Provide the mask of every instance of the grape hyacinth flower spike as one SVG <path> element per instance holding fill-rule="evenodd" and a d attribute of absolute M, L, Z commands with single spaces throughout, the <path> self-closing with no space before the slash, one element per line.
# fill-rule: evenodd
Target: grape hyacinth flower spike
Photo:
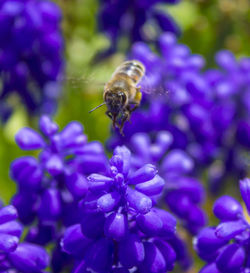
<path fill-rule="evenodd" d="M 200 232 L 194 242 L 194 246 L 197 252 L 203 260 L 208 263 L 201 269 L 200 273 L 235 273 L 250 272 L 250 225 L 249 221 L 250 209 L 250 178 L 246 178 L 240 181 L 240 191 L 248 212 L 248 219 L 244 214 L 242 205 L 236 200 L 230 196 L 222 196 L 214 203 L 213 211 L 216 217 L 220 220 L 220 224 L 215 227 L 207 227 Z"/>
<path fill-rule="evenodd" d="M 38 159 L 31 156 L 24 156 L 17 159 L 12 163 L 11 170 L 11 175 L 18 186 L 18 192 L 14 197 L 12 202 L 17 207 L 21 221 L 26 224 L 32 222 L 37 215 L 41 221 L 56 221 L 63 218 L 64 223 L 74 222 L 74 213 L 77 218 L 77 201 L 85 196 L 88 191 L 88 184 L 85 175 L 87 175 L 95 170 L 105 173 L 107 161 L 102 146 L 99 142 L 87 142 L 87 138 L 83 131 L 83 126 L 78 122 L 70 122 L 61 132 L 56 124 L 47 116 L 42 116 L 39 123 L 41 134 L 30 128 L 24 128 L 19 131 L 16 136 L 16 141 L 20 148 L 24 150 L 41 150 Z"/>
<path fill-rule="evenodd" d="M 192 175 L 194 168 L 194 161 L 186 152 L 179 149 L 171 149 L 171 147 L 173 140 L 172 134 L 166 131 L 160 131 L 150 135 L 143 133 L 137 133 L 132 136 L 129 145 L 132 152 L 131 164 L 135 170 L 136 170 L 148 162 L 155 165 L 159 171 L 160 176 L 165 179 L 164 192 L 165 193 L 160 195 L 161 199 L 159 198 L 158 202 L 165 201 L 172 213 L 173 213 L 177 216 L 184 227 L 193 234 L 196 234 L 206 223 L 206 215 L 201 206 L 205 198 L 205 193 L 201 182 L 194 178 Z"/>
<path fill-rule="evenodd" d="M 1 252 L 0 271 L 3 272 L 11 272 L 16 273 L 20 272 L 31 273 L 42 273 L 44 269 L 48 266 L 49 257 L 46 251 L 40 246 L 25 242 L 20 243 L 19 240 L 23 229 L 21 224 L 16 221 L 18 216 L 17 211 L 12 205 L 0 208 L 0 248 Z"/>
<path fill-rule="evenodd" d="M 0 79 L 2 83 L 0 93 L 0 118 L 3 122 L 7 121 L 14 109 L 17 105 L 11 97 L 16 96 L 21 100 L 29 115 L 39 114 L 44 113 L 51 114 L 55 113 L 56 103 L 61 91 L 61 78 L 64 69 L 63 50 L 63 39 L 60 26 L 61 18 L 61 10 L 53 1 L 43 0 L 15 1 L 7 0 L 0 1 L 0 23 L 1 27 L 0 34 Z"/>
<path fill-rule="evenodd" d="M 117 51 L 118 43 L 123 36 L 127 37 L 132 44 L 136 41 L 143 41 L 148 42 L 155 41 L 160 33 L 166 31 L 172 32 L 176 35 L 180 35 L 180 29 L 171 16 L 163 12 L 155 6 L 159 3 L 176 4 L 180 1 L 178 0 L 168 0 L 164 1 L 160 0 L 136 1 L 124 1 L 120 0 L 116 1 L 100 1 L 100 7 L 98 15 L 98 20 L 99 30 L 105 34 L 110 40 L 110 47 L 105 51 L 96 56 L 97 60 L 107 57 Z M 154 22 L 155 26 L 155 32 L 150 31 L 150 23 Z"/>
<path fill-rule="evenodd" d="M 131 152 L 124 146 L 117 146 L 110 161 L 109 171 L 106 176 L 97 173 L 92 174 L 88 177 L 89 185 L 89 193 L 79 204 L 82 211 L 82 218 L 81 223 L 72 226 L 67 229 L 61 242 L 62 249 L 76 260 L 76 266 L 72 272 L 87 272 L 88 269 L 98 272 L 130 272 L 133 268 L 139 272 L 164 272 L 173 270 L 175 260 L 178 259 L 178 246 L 180 246 L 176 233 L 176 219 L 168 212 L 155 207 L 153 196 L 160 194 L 164 186 L 164 181 L 157 173 L 156 167 L 151 164 L 145 164 L 135 172 L 131 166 Z"/>

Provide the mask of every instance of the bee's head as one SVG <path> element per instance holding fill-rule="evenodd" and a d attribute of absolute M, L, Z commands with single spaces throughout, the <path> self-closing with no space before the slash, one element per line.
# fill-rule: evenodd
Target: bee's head
<path fill-rule="evenodd" d="M 108 108 L 110 112 L 114 114 L 118 114 L 122 109 L 125 105 L 127 100 L 127 95 L 122 91 L 115 91 L 108 90 L 105 94 L 104 99 Z"/>

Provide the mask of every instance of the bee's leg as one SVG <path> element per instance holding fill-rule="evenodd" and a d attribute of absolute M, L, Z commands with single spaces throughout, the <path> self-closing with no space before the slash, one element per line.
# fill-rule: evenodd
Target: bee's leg
<path fill-rule="evenodd" d="M 141 104 L 136 103 L 136 105 L 134 102 L 133 106 L 134 105 L 132 109 L 130 106 L 130 113 L 131 113 L 136 110 L 139 106 Z M 132 104 L 132 103 L 131 102 L 131 104 Z"/>
<path fill-rule="evenodd" d="M 112 118 L 113 124 L 113 129 L 117 128 L 116 127 L 116 121 L 117 115 L 113 115 L 113 120 Z"/>
<path fill-rule="evenodd" d="M 106 111 L 105 115 L 106 114 L 112 121 L 114 130 L 116 127 L 116 117 L 118 116 L 114 115 L 111 115 L 113 114 L 109 111 Z"/>
<path fill-rule="evenodd" d="M 119 129 L 120 129 L 120 133 L 123 137 L 124 136 L 123 131 L 124 126 L 125 122 L 129 120 L 130 118 L 130 111 L 126 110 L 125 110 L 122 115 L 121 122 Z"/>
<path fill-rule="evenodd" d="M 109 118 L 113 120 L 113 117 L 110 111 L 106 111 L 105 113 Z"/>

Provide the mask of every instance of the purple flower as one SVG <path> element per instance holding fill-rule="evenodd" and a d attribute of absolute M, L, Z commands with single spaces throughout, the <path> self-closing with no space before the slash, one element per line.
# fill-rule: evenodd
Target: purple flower
<path fill-rule="evenodd" d="M 12 251 L 9 255 L 9 259 L 11 264 L 11 270 L 13 267 L 18 271 L 13 271 L 16 272 L 21 272 L 34 273 L 32 272 L 41 273 L 45 271 L 43 271 L 48 265 L 49 261 L 49 257 L 46 251 L 40 246 L 28 243 L 21 243 L 13 253 Z"/>
<path fill-rule="evenodd" d="M 98 57 L 101 58 L 108 56 L 117 50 L 119 40 L 122 36 L 126 36 L 130 40 L 131 44 L 136 41 L 154 41 L 162 31 L 167 31 L 172 32 L 179 36 L 180 32 L 180 29 L 170 15 L 162 11 L 155 6 L 159 3 L 174 4 L 179 3 L 179 0 L 168 0 L 164 1 L 160 0 L 150 0 L 145 2 L 140 0 L 132 1 L 131 0 L 127 1 L 112 1 L 100 1 L 100 7 L 98 17 L 99 30 L 105 33 L 110 40 L 110 47 L 105 51 L 101 53 Z M 155 33 L 150 30 L 150 24 L 155 23 Z"/>
<path fill-rule="evenodd" d="M 61 242 L 62 249 L 76 260 L 76 266 L 72 272 L 84 272 L 88 269 L 98 272 L 129 272 L 130 269 L 134 268 L 141 272 L 160 272 L 173 271 L 175 260 L 181 261 L 186 258 L 189 259 L 184 250 L 185 246 L 179 251 L 177 246 L 181 243 L 176 231 L 176 219 L 168 212 L 154 206 L 154 196 L 160 194 L 164 185 L 164 180 L 157 174 L 157 170 L 155 166 L 151 164 L 143 164 L 138 170 L 133 170 L 131 152 L 124 146 L 118 146 L 114 151 L 112 158 L 111 157 L 109 171 L 106 176 L 97 173 L 92 174 L 88 177 L 89 185 L 89 193 L 80 203 L 82 214 L 82 218 L 81 223 L 72 226 L 67 229 Z M 180 255 L 175 252 L 183 251 Z"/>
<path fill-rule="evenodd" d="M 165 33 L 158 38 L 157 54 L 146 43 L 138 42 L 134 44 L 128 56 L 129 59 L 138 59 L 146 66 L 146 75 L 140 83 L 143 94 L 142 105 L 131 115 L 131 123 L 125 125 L 124 130 L 125 137 L 121 137 L 117 132 L 108 142 L 108 147 L 114 147 L 118 145 L 129 145 L 132 136 L 136 133 L 146 133 L 154 136 L 156 132 L 167 131 L 172 134 L 172 142 L 169 149 L 181 149 L 194 159 L 195 165 L 194 171 L 199 175 L 209 166 L 208 173 L 209 186 L 212 191 L 217 191 L 222 188 L 222 183 L 228 180 L 232 175 L 238 179 L 246 176 L 247 162 L 244 152 L 249 150 L 250 107 L 249 102 L 249 76 L 250 62 L 248 58 L 243 58 L 237 61 L 232 53 L 225 51 L 219 52 L 216 56 L 216 61 L 220 67 L 213 69 L 204 69 L 205 61 L 202 56 L 192 53 L 186 45 L 178 43 L 175 36 L 170 33 Z"/>
<path fill-rule="evenodd" d="M 93 204 L 94 200 L 93 194 L 96 196 L 96 211 L 107 213 L 113 212 L 117 213 L 117 219 L 115 214 L 112 214 L 114 218 L 110 217 L 110 222 L 117 221 L 123 221 L 121 214 L 127 215 L 128 213 L 133 215 L 149 213 L 153 205 L 152 197 L 161 193 L 165 183 L 163 179 L 157 174 L 157 170 L 155 166 L 151 164 L 144 164 L 141 168 L 131 173 L 131 152 L 124 146 L 119 146 L 114 150 L 114 154 L 110 161 L 110 170 L 108 176 L 97 174 L 91 174 L 88 178 L 89 183 L 90 197 L 87 197 L 83 205 L 88 207 L 89 198 Z"/>
<path fill-rule="evenodd" d="M 2 207 L 0 210 L 0 248 L 1 252 L 6 253 L 13 252 L 17 248 L 22 231 L 22 226 L 16 221 L 18 216 L 16 210 L 13 206 L 9 205 L 10 206 Z"/>
<path fill-rule="evenodd" d="M 97 142 L 87 142 L 87 137 L 83 132 L 83 128 L 81 124 L 77 122 L 71 122 L 60 132 L 58 126 L 46 116 L 42 116 L 39 125 L 41 134 L 29 128 L 24 128 L 19 131 L 16 136 L 16 141 L 20 148 L 24 150 L 40 150 L 38 159 L 31 156 L 20 157 L 13 162 L 11 166 L 11 175 L 18 185 L 18 192 L 14 197 L 12 202 L 18 208 L 20 220 L 26 224 L 32 222 L 37 215 L 41 221 L 54 221 L 63 220 L 65 224 L 69 223 L 72 224 L 77 218 L 78 211 L 77 206 L 77 201 L 85 196 L 88 191 L 88 183 L 85 175 L 87 175 L 95 170 L 105 173 L 106 171 L 107 160 L 101 144 Z"/>
<path fill-rule="evenodd" d="M 204 273 L 209 272 L 228 273 L 247 272 L 250 270 L 249 259 L 249 250 L 250 232 L 249 234 L 250 224 L 244 215 L 242 205 L 236 200 L 229 196 L 221 196 L 215 203 L 213 209 L 215 216 L 222 222 L 216 227 L 207 227 L 200 232 L 194 242 L 194 246 L 201 258 L 207 262 L 207 264 L 200 272 Z M 247 178 L 240 181 L 240 189 L 243 200 L 247 208 L 249 208 L 250 200 L 249 196 L 250 180 Z"/>
<path fill-rule="evenodd" d="M 206 213 L 201 209 L 201 205 L 204 200 L 204 190 L 201 182 L 189 176 L 192 174 L 194 167 L 194 163 L 191 157 L 185 152 L 180 149 L 170 149 L 173 142 L 172 134 L 166 131 L 160 131 L 150 135 L 143 133 L 137 133 L 132 136 L 130 140 L 129 146 L 132 152 L 131 163 L 132 167 L 136 170 L 142 167 L 147 161 L 155 165 L 159 171 L 160 176 L 164 178 L 166 182 L 164 186 L 164 196 L 163 198 L 171 211 L 178 216 L 184 226 L 192 233 L 197 233 L 199 229 L 206 224 Z M 158 199 L 162 199 L 161 195 Z"/>
<path fill-rule="evenodd" d="M 1 27 L 0 34 L 0 77 L 2 84 L 0 100 L 0 117 L 2 121 L 6 121 L 16 106 L 16 105 L 10 102 L 9 98 L 16 94 L 19 97 L 30 115 L 41 113 L 52 113 L 55 111 L 56 101 L 60 94 L 61 90 L 61 84 L 59 80 L 63 72 L 63 40 L 60 28 L 61 12 L 58 6 L 54 3 L 50 1 L 27 0 L 21 1 L 3 0 L 0 4 L 0 23 Z"/>
<path fill-rule="evenodd" d="M 17 211 L 12 205 L 0 208 L 0 242 L 1 258 L 0 267 L 1 272 L 9 272 L 9 270 L 12 272 L 42 273 L 43 269 L 47 268 L 49 257 L 45 250 L 41 247 L 28 243 L 18 243 L 23 229 L 21 224 L 16 221 L 18 216 Z"/>

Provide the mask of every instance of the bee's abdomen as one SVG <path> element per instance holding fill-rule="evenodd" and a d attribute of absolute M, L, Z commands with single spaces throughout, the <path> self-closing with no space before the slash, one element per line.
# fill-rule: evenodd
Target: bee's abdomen
<path fill-rule="evenodd" d="M 119 66 L 118 66 L 113 75 L 114 76 L 118 74 L 125 74 L 130 78 L 132 79 L 135 84 L 137 84 L 145 74 L 145 69 L 144 65 L 140 62 L 136 60 L 131 60 L 129 61 L 124 62 Z"/>

